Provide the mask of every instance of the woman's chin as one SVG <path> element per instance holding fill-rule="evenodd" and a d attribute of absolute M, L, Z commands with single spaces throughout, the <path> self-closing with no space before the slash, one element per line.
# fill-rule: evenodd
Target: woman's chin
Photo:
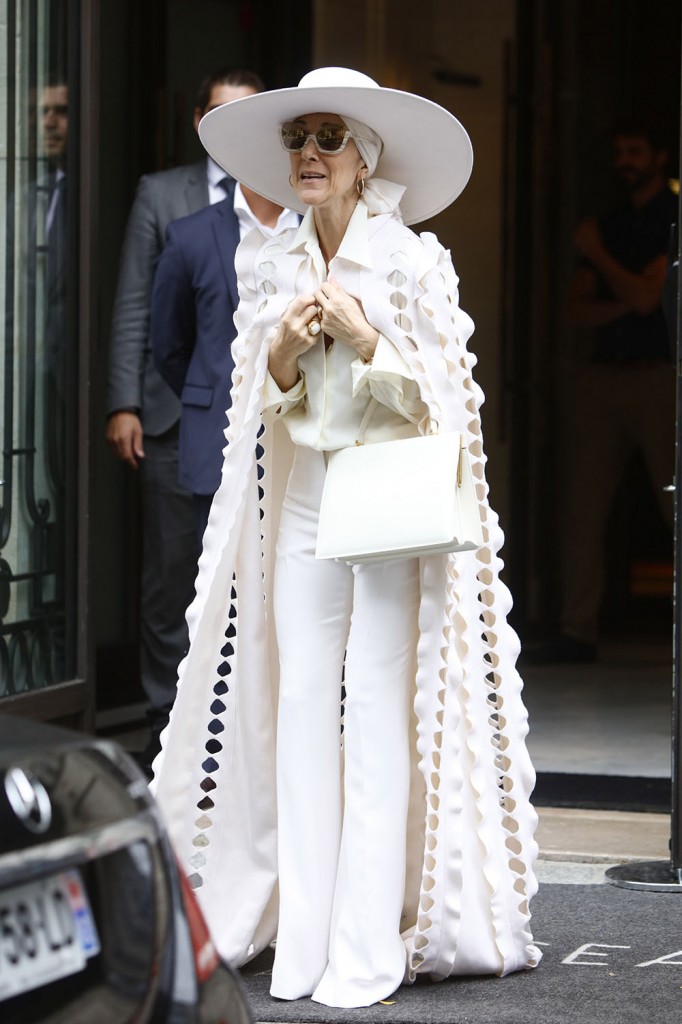
<path fill-rule="evenodd" d="M 316 206 L 321 204 L 328 196 L 327 192 L 315 187 L 306 186 L 308 187 L 300 187 L 297 191 L 298 197 L 306 206 Z"/>

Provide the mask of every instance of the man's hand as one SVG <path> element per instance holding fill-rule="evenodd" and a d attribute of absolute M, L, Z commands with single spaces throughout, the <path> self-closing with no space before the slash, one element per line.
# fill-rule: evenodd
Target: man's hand
<path fill-rule="evenodd" d="M 594 272 L 605 281 L 617 305 L 606 311 L 607 318 L 592 322 L 592 326 L 610 322 L 615 318 L 630 312 L 640 316 L 647 316 L 659 309 L 667 270 L 667 256 L 663 254 L 654 258 L 650 263 L 638 271 L 631 271 L 617 261 L 605 246 L 597 222 L 591 218 L 580 223 L 574 232 L 573 240 L 576 250 L 589 261 Z"/>
<path fill-rule="evenodd" d="M 122 411 L 112 414 L 107 422 L 106 438 L 116 456 L 133 468 L 138 470 L 140 460 L 144 459 L 145 455 L 143 447 L 143 428 L 139 417 L 136 413 Z"/>
<path fill-rule="evenodd" d="M 604 250 L 602 237 L 598 227 L 597 222 L 594 218 L 589 218 L 582 221 L 577 227 L 573 236 L 573 240 L 574 246 L 578 253 L 590 261 L 594 262 Z"/>

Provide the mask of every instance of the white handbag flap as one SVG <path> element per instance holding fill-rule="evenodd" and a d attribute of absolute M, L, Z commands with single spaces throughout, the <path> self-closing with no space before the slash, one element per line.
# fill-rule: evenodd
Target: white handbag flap
<path fill-rule="evenodd" d="M 467 450 L 461 451 L 462 438 L 460 432 L 447 432 L 342 449 L 330 455 L 320 513 L 316 557 L 358 562 L 455 550 L 472 550 L 483 544 L 480 516 Z"/>

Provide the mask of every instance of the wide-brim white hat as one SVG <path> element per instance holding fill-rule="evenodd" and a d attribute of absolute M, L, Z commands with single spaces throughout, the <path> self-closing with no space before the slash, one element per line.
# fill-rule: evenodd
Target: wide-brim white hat
<path fill-rule="evenodd" d="M 402 185 L 406 190 L 399 204 L 405 223 L 411 224 L 426 220 L 443 210 L 460 195 L 470 176 L 473 163 L 472 146 L 466 130 L 452 114 L 434 102 L 411 93 L 381 87 L 365 74 L 346 68 L 322 68 L 307 73 L 295 87 L 254 94 L 223 105 L 205 114 L 199 125 L 200 138 L 209 155 L 235 179 L 268 199 L 302 213 L 306 209 L 289 184 L 290 157 L 280 144 L 279 129 L 282 122 L 305 114 L 331 113 L 356 119 L 372 128 L 381 138 L 383 147 L 374 175 Z"/>

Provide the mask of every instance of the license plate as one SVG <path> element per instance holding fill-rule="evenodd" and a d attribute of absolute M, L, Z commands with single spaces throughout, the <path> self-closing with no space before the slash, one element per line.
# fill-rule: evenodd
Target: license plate
<path fill-rule="evenodd" d="M 77 870 L 70 870 L 47 879 L 37 881 L 0 893 L 0 1000 L 37 988 L 82 970 L 88 959 L 99 952 L 100 944 L 84 885 Z"/>

